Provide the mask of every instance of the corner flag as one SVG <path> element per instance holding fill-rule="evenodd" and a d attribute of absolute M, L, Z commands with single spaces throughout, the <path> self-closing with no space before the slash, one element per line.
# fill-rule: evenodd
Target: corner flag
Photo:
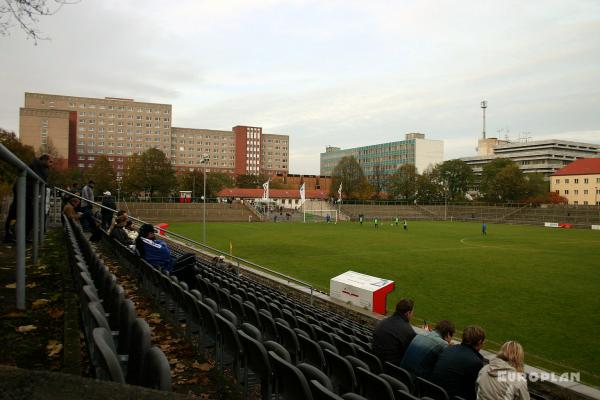
<path fill-rule="evenodd" d="M 270 177 L 269 180 L 263 184 L 263 199 L 269 199 L 269 189 Z"/>
<path fill-rule="evenodd" d="M 305 183 L 303 183 L 300 188 L 299 190 L 300 194 L 301 203 L 302 205 L 305 201 Z"/>

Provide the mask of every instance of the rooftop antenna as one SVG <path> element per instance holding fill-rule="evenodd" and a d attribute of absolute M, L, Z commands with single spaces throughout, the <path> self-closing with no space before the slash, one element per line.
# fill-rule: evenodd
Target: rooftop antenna
<path fill-rule="evenodd" d="M 521 132 L 519 135 L 519 141 L 522 143 L 527 143 L 531 138 L 532 140 L 532 136 L 528 136 L 532 133 L 530 132 Z"/>
<path fill-rule="evenodd" d="M 485 114 L 487 106 L 487 102 L 486 100 L 482 100 L 480 104 L 481 107 L 483 112 L 483 138 L 485 141 L 486 137 L 486 125 Z"/>

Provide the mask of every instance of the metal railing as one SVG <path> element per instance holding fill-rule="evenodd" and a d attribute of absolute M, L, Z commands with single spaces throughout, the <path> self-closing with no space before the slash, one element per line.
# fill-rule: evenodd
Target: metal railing
<path fill-rule="evenodd" d="M 16 250 L 16 308 L 19 310 L 25 310 L 26 291 L 26 271 L 25 267 L 26 255 L 26 222 L 27 218 L 26 213 L 33 213 L 32 220 L 32 261 L 35 265 L 38 261 L 39 247 L 43 243 L 45 228 L 45 210 L 46 182 L 42 179 L 21 160 L 9 150 L 4 145 L 0 144 L 0 159 L 7 163 L 18 170 L 16 184 L 16 196 L 13 200 L 16 204 L 16 221 L 15 228 Z M 32 187 L 33 191 L 30 204 L 28 204 L 27 191 L 27 179 L 33 180 Z M 9 233 L 5 231 L 5 236 Z"/>
<path fill-rule="evenodd" d="M 207 244 L 196 241 L 179 234 L 163 228 L 158 228 L 165 233 L 168 234 L 168 238 L 176 238 L 184 241 L 176 243 L 186 248 L 197 251 L 199 249 L 209 252 L 215 255 L 219 255 L 230 260 L 230 264 L 237 265 L 237 273 L 240 274 L 240 266 L 247 267 L 261 271 L 277 277 L 282 280 L 287 281 L 288 285 L 292 283 L 305 288 L 310 292 L 310 304 L 313 304 L 313 297 L 315 289 L 312 285 L 306 282 L 281 273 L 272 269 L 230 254 L 223 251 L 207 245 Z M 55 192 L 60 192 L 64 194 L 84 200 L 82 196 L 54 187 Z M 95 201 L 85 200 L 89 203 L 100 208 L 116 212 L 118 211 L 107 207 Z M 128 214 L 128 218 L 140 224 L 146 224 L 147 222 L 132 216 Z"/>

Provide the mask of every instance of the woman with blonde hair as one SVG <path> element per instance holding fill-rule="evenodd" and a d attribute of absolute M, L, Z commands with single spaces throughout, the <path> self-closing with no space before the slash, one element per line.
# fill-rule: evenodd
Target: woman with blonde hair
<path fill-rule="evenodd" d="M 489 364 L 485 366 L 480 370 L 477 382 L 477 400 L 529 400 L 530 398 L 527 387 L 527 380 L 524 372 L 524 351 L 522 345 L 515 341 L 508 341 L 503 344 L 496 357 L 491 360 Z"/>

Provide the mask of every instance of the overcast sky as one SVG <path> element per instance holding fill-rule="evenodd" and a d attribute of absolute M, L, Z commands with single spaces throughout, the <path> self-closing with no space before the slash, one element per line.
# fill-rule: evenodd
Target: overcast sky
<path fill-rule="evenodd" d="M 552 138 L 600 143 L 600 0 L 464 1 L 416 0 L 374 1 L 288 1 L 266 0 L 165 1 L 83 0 L 77 4 L 63 7 L 56 15 L 43 19 L 38 28 L 52 39 L 35 45 L 15 28 L 9 37 L 0 37 L 0 127 L 18 132 L 18 113 L 26 91 L 92 97 L 122 97 L 173 104 L 173 126 L 229 130 L 236 125 L 263 126 L 263 132 L 290 135 L 290 173 L 319 173 L 319 154 L 328 145 L 350 147 L 401 140 L 406 132 L 423 132 L 428 138 L 445 140 L 445 159 L 475 154 L 476 142 L 482 131 L 480 100 L 487 99 L 487 136 L 508 135 L 514 140 L 523 132 L 535 139 Z"/>

